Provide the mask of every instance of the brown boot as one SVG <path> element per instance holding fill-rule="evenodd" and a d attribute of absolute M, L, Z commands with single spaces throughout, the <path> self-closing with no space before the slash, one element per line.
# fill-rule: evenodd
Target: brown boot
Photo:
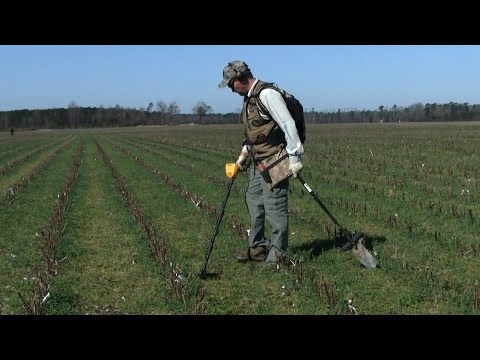
<path fill-rule="evenodd" d="M 250 247 L 245 251 L 238 251 L 234 253 L 234 256 L 237 260 L 242 261 L 255 261 L 260 262 L 264 261 L 267 255 L 267 253 L 266 248 L 262 246 L 259 246 L 254 248 Z"/>

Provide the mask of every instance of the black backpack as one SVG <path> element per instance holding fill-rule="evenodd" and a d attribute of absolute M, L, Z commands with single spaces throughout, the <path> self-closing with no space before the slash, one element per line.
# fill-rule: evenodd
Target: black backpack
<path fill-rule="evenodd" d="M 293 119 L 294 119 L 298 134 L 300 140 L 302 144 L 306 141 L 306 133 L 304 113 L 303 107 L 299 100 L 292 95 L 286 91 L 280 88 L 274 83 L 265 83 L 257 93 L 266 88 L 271 88 L 277 90 L 282 96 Z M 273 118 L 265 107 L 257 96 L 257 103 L 259 107 L 261 112 L 266 115 L 273 121 Z"/>

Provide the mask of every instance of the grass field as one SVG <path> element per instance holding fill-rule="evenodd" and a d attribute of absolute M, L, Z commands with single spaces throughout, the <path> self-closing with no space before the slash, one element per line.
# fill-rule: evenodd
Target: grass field
<path fill-rule="evenodd" d="M 292 262 L 272 267 L 261 263 L 238 263 L 232 256 L 233 250 L 247 248 L 246 231 L 249 227 L 244 199 L 247 175 L 241 172 L 233 185 L 207 269 L 216 276 L 206 279 L 198 278 L 227 187 L 224 165 L 238 158 L 243 131 L 240 125 L 156 127 L 37 131 L 20 131 L 0 134 L 0 314 L 320 314 L 480 314 L 479 255 L 480 208 L 478 187 L 480 123 L 391 124 L 327 125 L 307 126 L 303 177 L 344 227 L 364 233 L 371 252 L 377 253 L 378 269 L 367 269 L 335 239 L 335 226 L 297 180 L 291 178 L 289 192 L 290 230 L 289 249 Z"/>

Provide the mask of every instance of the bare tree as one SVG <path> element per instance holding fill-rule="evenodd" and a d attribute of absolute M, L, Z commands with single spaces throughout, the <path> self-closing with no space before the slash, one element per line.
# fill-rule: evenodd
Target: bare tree
<path fill-rule="evenodd" d="M 161 125 L 164 125 L 164 118 L 165 118 L 168 111 L 168 107 L 166 103 L 162 101 L 157 101 L 156 106 L 157 112 L 159 113 L 161 121 Z"/>
<path fill-rule="evenodd" d="M 171 125 L 173 125 L 173 116 L 180 113 L 180 111 L 178 105 L 177 106 L 176 102 L 172 102 L 168 105 L 167 112 L 170 126 Z"/>
<path fill-rule="evenodd" d="M 146 119 L 147 125 L 151 125 L 152 123 L 151 113 L 152 113 L 154 105 L 152 102 L 150 102 L 146 109 L 146 113 L 147 121 Z"/>
<path fill-rule="evenodd" d="M 146 110 L 148 112 L 146 113 L 151 113 L 153 109 L 154 105 L 152 102 L 150 102 Z"/>
<path fill-rule="evenodd" d="M 126 126 L 126 118 L 125 109 L 121 106 L 118 104 L 116 104 L 113 110 L 113 112 L 111 122 L 112 125 L 115 124 L 118 126 Z"/>
<path fill-rule="evenodd" d="M 426 121 L 431 121 L 431 107 L 430 103 L 426 103 L 428 104 L 425 104 L 424 108 L 425 118 L 428 120 Z"/>
<path fill-rule="evenodd" d="M 77 127 L 78 123 L 78 121 L 79 111 L 78 106 L 75 101 L 71 101 L 68 105 L 68 119 L 70 128 L 72 128 Z"/>
<path fill-rule="evenodd" d="M 384 122 L 383 114 L 384 106 L 382 105 L 379 106 L 380 116 L 380 122 Z"/>
<path fill-rule="evenodd" d="M 205 103 L 206 102 L 200 101 L 202 102 L 198 102 L 192 109 L 193 113 L 199 116 L 199 123 L 202 124 L 203 124 L 203 117 L 207 114 L 212 112 L 213 111 L 212 107 Z"/>
<path fill-rule="evenodd" d="M 417 122 L 421 122 L 424 118 L 424 108 L 423 103 L 419 102 L 411 105 L 407 108 L 409 109 L 410 121 Z"/>

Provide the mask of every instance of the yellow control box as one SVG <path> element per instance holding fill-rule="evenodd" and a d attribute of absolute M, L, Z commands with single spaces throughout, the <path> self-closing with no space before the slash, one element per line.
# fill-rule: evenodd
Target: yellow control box
<path fill-rule="evenodd" d="M 235 163 L 227 163 L 225 166 L 225 170 L 226 176 L 230 179 L 232 179 L 237 173 L 239 169 L 238 165 Z"/>

